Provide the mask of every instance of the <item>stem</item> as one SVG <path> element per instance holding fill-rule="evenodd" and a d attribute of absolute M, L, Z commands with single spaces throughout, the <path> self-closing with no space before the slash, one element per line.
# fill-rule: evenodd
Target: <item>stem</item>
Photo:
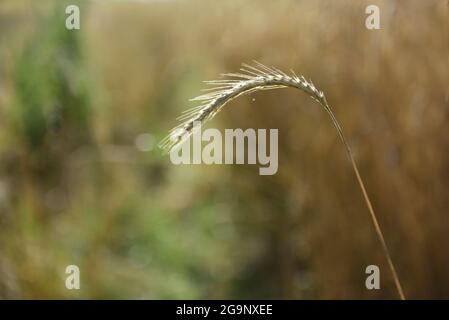
<path fill-rule="evenodd" d="M 398 276 L 395 267 L 393 263 L 384 237 L 377 218 L 368 195 L 362 179 L 359 172 L 358 168 L 349 145 L 337 120 L 335 116 L 327 102 L 325 98 L 323 100 L 323 105 L 326 111 L 330 116 L 335 127 L 336 128 L 340 138 L 345 147 L 350 160 L 358 182 L 363 194 L 365 202 L 367 206 L 375 228 L 378 237 L 383 249 L 386 258 L 395 283 L 396 288 L 399 296 L 402 301 L 406 299 Z"/>

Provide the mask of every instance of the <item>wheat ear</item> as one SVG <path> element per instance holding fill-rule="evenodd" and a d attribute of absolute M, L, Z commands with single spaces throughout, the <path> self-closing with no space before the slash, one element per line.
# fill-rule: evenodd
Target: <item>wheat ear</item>
<path fill-rule="evenodd" d="M 204 123 L 212 118 L 230 101 L 241 95 L 256 91 L 290 87 L 298 89 L 306 93 L 323 107 L 331 119 L 345 148 L 354 171 L 376 231 L 394 280 L 400 299 L 405 300 L 403 290 L 393 263 L 384 237 L 354 158 L 350 147 L 336 118 L 327 101 L 323 92 L 317 89 L 311 80 L 307 80 L 302 76 L 297 76 L 292 69 L 291 76 L 274 67 L 268 67 L 254 60 L 254 66 L 242 64 L 241 72 L 237 73 L 231 73 L 221 74 L 226 78 L 222 80 L 206 81 L 204 82 L 212 87 L 204 90 L 209 92 L 192 99 L 190 101 L 200 101 L 200 105 L 191 109 L 184 111 L 178 120 L 184 121 L 178 126 L 172 129 L 167 137 L 162 140 L 159 146 L 166 150 L 171 150 L 184 142 L 192 133 L 196 122 Z"/>

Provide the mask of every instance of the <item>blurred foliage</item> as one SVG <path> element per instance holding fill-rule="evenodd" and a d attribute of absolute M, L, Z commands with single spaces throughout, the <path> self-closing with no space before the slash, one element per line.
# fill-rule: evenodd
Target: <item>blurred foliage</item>
<path fill-rule="evenodd" d="M 352 145 L 406 291 L 409 298 L 449 298 L 449 218 L 449 134 L 449 7 L 445 0 L 414 1 L 254 1 L 107 1 L 5 0 L 0 3 L 0 298 L 397 298 L 395 290 L 365 205 L 338 137 L 325 113 L 311 99 L 291 90 L 256 93 L 234 101 L 208 125 L 223 128 L 279 128 L 279 172 L 273 176 L 259 176 L 257 166 L 173 166 L 155 145 L 174 124 L 176 116 L 201 89 L 202 80 L 213 79 L 218 73 L 238 70 L 240 63 L 255 60 L 287 70 L 292 69 L 309 77 L 325 92 Z M 65 27 L 65 5 L 76 3 L 82 7 L 81 31 L 68 31 Z M 370 31 L 364 27 L 365 6 L 376 3 L 381 9 L 382 30 Z M 366 265 L 380 265 L 382 291 L 369 291 L 364 288 Z M 76 263 L 81 269 L 81 291 L 65 289 L 65 266 Z"/>
<path fill-rule="evenodd" d="M 57 133 L 62 128 L 73 128 L 69 135 L 84 135 L 89 136 L 87 131 L 88 127 L 89 102 L 87 94 L 87 88 L 81 83 L 83 68 L 80 62 L 81 56 L 79 38 L 79 34 L 63 28 L 54 28 L 64 24 L 64 15 L 57 14 L 65 8 L 59 5 L 56 11 L 46 24 L 40 28 L 42 34 L 38 37 L 31 39 L 15 63 L 16 67 L 15 86 L 17 105 L 14 109 L 17 114 L 19 129 L 27 142 L 34 148 L 42 148 L 45 138 L 49 140 L 55 137 L 46 137 L 51 133 Z"/>

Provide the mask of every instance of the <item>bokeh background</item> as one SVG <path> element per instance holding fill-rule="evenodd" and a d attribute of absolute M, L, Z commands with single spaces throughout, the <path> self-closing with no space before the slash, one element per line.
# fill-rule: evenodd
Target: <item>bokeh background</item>
<path fill-rule="evenodd" d="M 1 0 L 0 5 L 0 298 L 102 298 L 151 299 L 180 298 L 397 299 L 393 282 L 361 194 L 343 148 L 325 112 L 306 95 L 288 89 L 255 93 L 235 100 L 207 126 L 222 128 L 279 128 L 279 172 L 273 176 L 259 176 L 257 166 L 175 166 L 155 146 L 176 123 L 176 116 L 192 104 L 187 101 L 203 88 L 202 81 L 216 78 L 219 73 L 237 71 L 241 63 L 255 60 L 287 70 L 291 68 L 313 80 L 327 95 L 354 151 L 408 298 L 449 298 L 449 4 L 447 0 L 283 1 L 215 1 Z M 77 3 L 81 8 L 81 31 L 65 30 L 65 6 Z M 365 29 L 365 6 L 376 3 L 381 9 L 381 31 Z M 365 289 L 365 266 L 376 263 L 381 269 L 381 291 Z M 65 266 L 77 264 L 81 271 L 81 290 L 65 289 Z"/>

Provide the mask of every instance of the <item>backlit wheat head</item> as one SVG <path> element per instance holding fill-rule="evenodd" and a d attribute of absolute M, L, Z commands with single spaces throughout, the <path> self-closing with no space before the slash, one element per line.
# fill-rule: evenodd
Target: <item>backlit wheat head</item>
<path fill-rule="evenodd" d="M 204 82 L 212 88 L 202 90 L 208 92 L 190 100 L 193 101 L 199 101 L 200 105 L 185 111 L 177 120 L 184 121 L 179 125 L 171 130 L 170 133 L 159 145 L 162 149 L 169 150 L 185 141 L 192 133 L 195 122 L 204 123 L 212 118 L 230 101 L 242 95 L 261 90 L 266 90 L 289 87 L 293 87 L 301 90 L 308 94 L 314 99 L 324 106 L 327 105 L 323 92 L 318 90 L 310 80 L 308 81 L 302 76 L 298 76 L 291 70 L 291 76 L 274 67 L 268 67 L 256 61 L 254 66 L 243 64 L 240 73 L 231 73 L 221 74 L 228 79 L 206 81 Z"/>

